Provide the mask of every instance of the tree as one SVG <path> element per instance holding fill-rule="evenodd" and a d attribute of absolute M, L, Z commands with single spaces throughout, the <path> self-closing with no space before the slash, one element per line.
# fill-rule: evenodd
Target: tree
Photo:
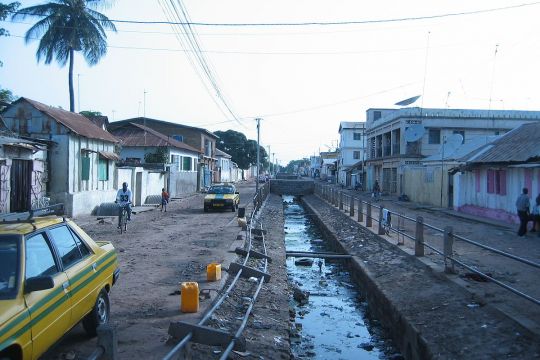
<path fill-rule="evenodd" d="M 83 110 L 85 111 L 81 111 L 78 113 L 86 117 L 90 117 L 103 116 L 101 112 L 100 111 L 88 110 Z"/>
<path fill-rule="evenodd" d="M 239 168 L 246 170 L 252 165 L 256 165 L 256 156 L 257 142 L 253 140 L 248 140 L 244 134 L 233 130 L 229 130 L 225 131 L 216 131 L 215 134 L 221 138 L 217 142 L 217 148 L 232 156 L 232 161 L 238 164 Z M 268 162 L 267 158 L 267 154 L 264 148 L 260 145 L 260 155 L 261 169 L 267 166 Z"/>
<path fill-rule="evenodd" d="M 41 38 L 36 54 L 38 62 L 44 57 L 45 64 L 50 64 L 54 58 L 61 66 L 65 66 L 69 59 L 69 66 L 68 78 L 70 102 L 70 111 L 74 113 L 74 98 L 73 77 L 74 55 L 75 51 L 79 51 L 90 66 L 96 65 L 107 52 L 107 46 L 105 29 L 116 31 L 114 24 L 104 15 L 95 10 L 104 5 L 102 0 L 55 0 L 48 3 L 29 7 L 18 10 L 11 18 L 15 19 L 20 18 L 24 19 L 28 16 L 43 17 L 27 31 L 25 35 L 26 44 L 36 38 Z"/>
<path fill-rule="evenodd" d="M 4 110 L 7 104 L 10 104 L 17 99 L 17 96 L 13 95 L 13 94 L 10 89 L 5 89 L 0 87 L 0 111 Z"/>
<path fill-rule="evenodd" d="M 4 4 L 0 2 L 0 21 L 4 21 L 7 18 L 8 14 L 14 12 L 20 5 L 21 4 L 17 2 L 7 3 L 9 4 Z M 4 28 L 0 28 L 0 36 L 9 36 L 9 32 L 5 29 Z M 3 65 L 1 61 L 0 62 L 0 67 Z"/>
<path fill-rule="evenodd" d="M 284 170 L 286 173 L 295 174 L 297 173 L 300 167 L 310 166 L 309 165 L 309 159 L 305 158 L 301 160 L 293 160 L 288 163 Z"/>

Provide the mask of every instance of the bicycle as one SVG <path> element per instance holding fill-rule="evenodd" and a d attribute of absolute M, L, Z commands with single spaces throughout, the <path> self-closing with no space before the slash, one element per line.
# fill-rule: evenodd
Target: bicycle
<path fill-rule="evenodd" d="M 128 211 L 127 207 L 129 206 L 129 203 L 124 205 L 118 205 L 122 207 L 122 210 L 119 216 L 120 216 L 119 223 L 120 224 L 119 228 L 121 235 L 123 232 L 127 232 L 127 225 L 128 219 L 127 221 L 128 215 Z"/>

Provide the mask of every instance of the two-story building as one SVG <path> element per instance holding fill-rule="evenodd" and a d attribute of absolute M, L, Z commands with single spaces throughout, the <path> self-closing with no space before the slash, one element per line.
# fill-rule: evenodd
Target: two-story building
<path fill-rule="evenodd" d="M 365 158 L 366 139 L 365 134 L 366 126 L 366 122 L 341 122 L 339 128 L 340 139 L 338 165 L 338 183 L 348 187 L 353 187 L 358 183 L 363 182 L 362 176 L 362 165 Z"/>
<path fill-rule="evenodd" d="M 231 155 L 228 154 L 218 149 L 216 149 L 217 164 L 218 182 L 234 182 L 237 178 L 237 174 L 233 174 L 233 170 L 236 171 L 234 168 Z"/>
<path fill-rule="evenodd" d="M 92 213 L 101 203 L 114 201 L 116 196 L 115 183 L 115 161 L 120 160 L 114 149 L 119 142 L 115 137 L 82 115 L 40 103 L 40 102 L 22 97 L 10 105 L 3 113 L 4 122 L 8 130 L 13 132 L 39 141 L 44 140 L 49 141 L 47 161 L 47 168 L 42 170 L 47 173 L 48 188 L 47 193 L 51 199 L 51 203 L 64 203 L 67 216 L 75 216 Z"/>
<path fill-rule="evenodd" d="M 216 148 L 216 141 L 219 137 L 206 129 L 188 126 L 171 122 L 141 117 L 112 122 L 109 125 L 108 130 L 112 132 L 116 129 L 131 123 L 145 126 L 169 137 L 175 140 L 186 144 L 198 150 L 200 154 L 198 161 L 198 189 L 208 186 L 213 182 L 218 182 L 217 161 L 215 154 Z"/>
<path fill-rule="evenodd" d="M 442 146 L 453 134 L 461 135 L 462 143 L 466 144 L 476 137 L 481 136 L 500 135 L 525 123 L 536 121 L 540 120 L 540 111 L 492 110 L 437 109 L 412 107 L 408 108 L 394 109 L 372 108 L 367 110 L 366 132 L 367 138 L 367 185 L 370 190 L 377 179 L 381 185 L 382 191 L 392 194 L 406 194 L 413 193 L 414 179 L 407 179 L 406 174 L 408 169 L 421 166 L 424 158 L 441 152 Z M 447 173 L 441 180 L 442 193 L 447 194 L 451 183 Z"/>

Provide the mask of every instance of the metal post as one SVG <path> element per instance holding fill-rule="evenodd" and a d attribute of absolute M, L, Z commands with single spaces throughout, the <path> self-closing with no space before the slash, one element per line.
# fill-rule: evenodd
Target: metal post
<path fill-rule="evenodd" d="M 445 273 L 454 274 L 455 272 L 454 263 L 451 259 L 453 256 L 453 230 L 451 226 L 449 226 L 444 228 L 444 245 L 445 267 Z"/>
<path fill-rule="evenodd" d="M 378 234 L 380 235 L 384 235 L 385 233 L 385 231 L 383 227 L 383 209 L 382 204 L 381 207 L 379 209 L 379 215 L 378 230 Z"/>
<path fill-rule="evenodd" d="M 343 191 L 339 191 L 339 210 L 343 210 L 343 204 L 344 196 Z"/>
<path fill-rule="evenodd" d="M 367 206 L 366 223 L 366 227 L 372 227 L 372 216 L 371 218 L 372 212 L 372 206 L 371 201 L 368 201 Z"/>
<path fill-rule="evenodd" d="M 256 191 L 258 191 L 259 187 L 259 176 L 260 156 L 260 143 L 259 145 L 260 139 L 260 118 L 256 118 L 257 126 L 257 153 L 256 151 L 257 157 L 256 176 Z"/>
<path fill-rule="evenodd" d="M 358 222 L 363 222 L 363 202 L 361 198 L 358 201 Z"/>
<path fill-rule="evenodd" d="M 349 214 L 352 218 L 354 215 L 354 196 L 351 196 L 349 211 Z"/>
<path fill-rule="evenodd" d="M 415 256 L 424 256 L 424 227 L 423 218 L 422 216 L 418 216 L 416 220 L 416 224 L 415 243 Z"/>

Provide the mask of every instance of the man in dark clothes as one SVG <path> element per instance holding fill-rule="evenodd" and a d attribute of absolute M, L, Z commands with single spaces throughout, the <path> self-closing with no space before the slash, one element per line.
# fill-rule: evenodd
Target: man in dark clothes
<path fill-rule="evenodd" d="M 530 203 L 528 195 L 528 189 L 523 187 L 523 192 L 518 198 L 516 202 L 517 213 L 520 220 L 520 226 L 518 232 L 518 236 L 522 236 L 526 234 L 527 230 L 527 224 L 529 220 L 530 214 Z"/>

